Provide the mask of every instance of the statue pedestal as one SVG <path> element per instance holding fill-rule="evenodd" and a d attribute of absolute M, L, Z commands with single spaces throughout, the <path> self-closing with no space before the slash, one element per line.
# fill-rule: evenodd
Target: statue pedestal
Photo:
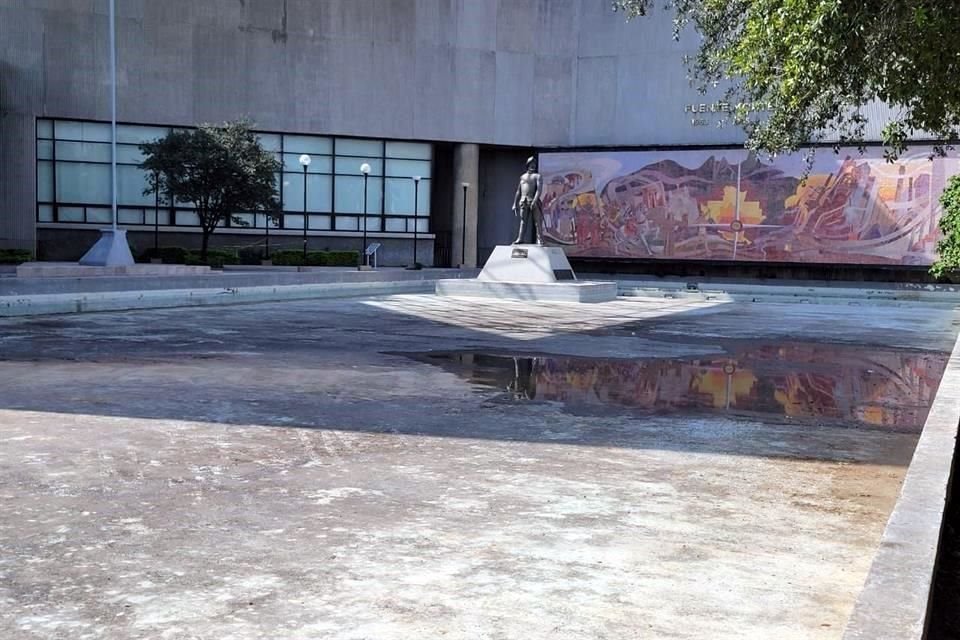
<path fill-rule="evenodd" d="M 439 296 L 496 298 L 513 300 L 581 302 L 586 303 L 613 301 L 617 294 L 616 282 L 585 282 L 577 279 L 562 248 L 533 245 L 510 245 L 496 247 L 476 280 L 441 280 L 437 282 L 436 292 Z"/>

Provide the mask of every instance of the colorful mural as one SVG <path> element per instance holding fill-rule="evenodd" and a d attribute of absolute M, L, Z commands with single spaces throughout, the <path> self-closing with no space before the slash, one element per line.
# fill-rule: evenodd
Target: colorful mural
<path fill-rule="evenodd" d="M 565 245 L 569 256 L 671 259 L 696 259 L 848 264 L 928 265 L 934 262 L 940 212 L 938 201 L 949 176 L 960 171 L 957 157 L 930 159 L 930 149 L 916 149 L 896 163 L 888 163 L 877 150 L 861 156 L 854 148 L 836 154 L 830 149 L 819 150 L 807 179 L 803 180 L 805 165 L 802 156 L 788 156 L 766 163 L 742 149 L 624 152 L 541 153 L 540 169 L 544 179 L 544 211 L 546 235 L 551 243 Z"/>
<path fill-rule="evenodd" d="M 924 423 L 946 365 L 947 355 L 941 354 L 805 343 L 759 344 L 732 349 L 728 355 L 678 359 L 602 359 L 559 357 L 519 357 L 470 353 L 432 353 L 421 359 L 447 368 L 477 384 L 502 389 L 518 400 L 556 401 L 572 406 L 620 407 L 651 412 L 713 412 L 822 424 L 845 424 L 919 433 Z"/>

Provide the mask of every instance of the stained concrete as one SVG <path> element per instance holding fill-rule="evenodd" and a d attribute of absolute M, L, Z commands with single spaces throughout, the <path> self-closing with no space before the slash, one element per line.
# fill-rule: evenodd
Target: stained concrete
<path fill-rule="evenodd" d="M 960 315 L 943 307 L 879 308 L 634 299 L 594 305 L 507 303 L 401 296 L 371 300 L 315 301 L 209 309 L 162 310 L 0 321 L 0 638 L 378 638 L 839 638 L 865 579 L 919 435 L 890 428 L 857 428 L 838 420 L 765 419 L 723 412 L 639 412 L 616 407 L 584 414 L 553 400 L 518 401 L 509 394 L 402 355 L 429 349 L 641 358 L 710 357 L 729 353 L 729 342 L 758 339 L 943 354 L 952 348 Z"/>

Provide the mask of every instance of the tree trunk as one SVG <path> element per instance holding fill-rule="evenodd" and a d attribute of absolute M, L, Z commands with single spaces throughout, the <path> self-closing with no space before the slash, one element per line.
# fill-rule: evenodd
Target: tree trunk
<path fill-rule="evenodd" d="M 208 247 L 210 235 L 212 234 L 212 230 L 210 230 L 203 228 L 202 238 L 202 242 L 200 258 L 201 262 L 206 263 L 207 261 Z"/>

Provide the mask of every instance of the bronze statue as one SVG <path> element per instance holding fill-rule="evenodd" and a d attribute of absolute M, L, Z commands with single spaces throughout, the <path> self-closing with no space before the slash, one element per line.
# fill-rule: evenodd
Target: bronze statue
<path fill-rule="evenodd" d="M 519 244 L 523 242 L 525 229 L 528 219 L 532 219 L 537 245 L 543 245 L 542 180 L 541 176 L 538 172 L 537 161 L 535 157 L 527 159 L 527 171 L 521 176 L 512 209 L 515 215 L 520 218 L 520 225 L 517 238 L 512 244 Z"/>

